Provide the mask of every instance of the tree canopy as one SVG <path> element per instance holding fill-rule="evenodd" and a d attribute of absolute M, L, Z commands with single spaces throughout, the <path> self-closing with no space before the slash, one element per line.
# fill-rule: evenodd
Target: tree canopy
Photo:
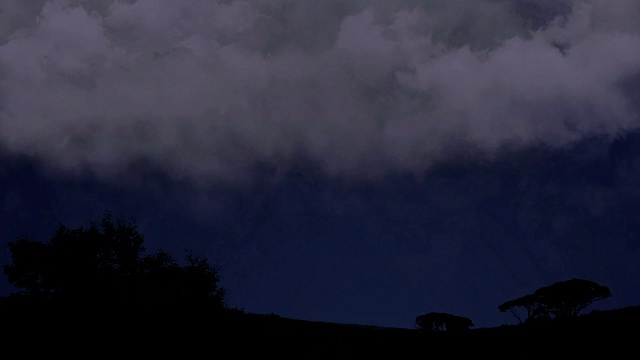
<path fill-rule="evenodd" d="M 499 311 L 503 312 L 510 311 L 521 323 L 529 320 L 541 318 L 569 318 L 577 316 L 586 308 L 595 301 L 605 299 L 612 296 L 610 289 L 595 282 L 582 279 L 574 278 L 569 280 L 557 282 L 545 287 L 540 288 L 533 293 L 506 302 L 498 306 Z M 520 307 L 526 309 L 526 317 L 523 321 L 516 309 Z"/>
<path fill-rule="evenodd" d="M 71 229 L 61 224 L 47 243 L 23 237 L 7 243 L 11 254 L 11 261 L 2 268 L 9 282 L 20 290 L 9 295 L 45 301 L 49 303 L 143 306 L 159 306 L 223 308 L 225 291 L 219 284 L 219 269 L 209 264 L 206 258 L 187 253 L 185 265 L 181 265 L 167 252 L 161 251 L 145 255 L 144 239 L 134 222 L 126 222 L 119 218 L 115 219 L 107 212 L 99 223 L 91 222 L 89 226 Z"/>
<path fill-rule="evenodd" d="M 528 319 L 533 318 L 537 316 L 545 313 L 544 308 L 542 304 L 538 302 L 537 298 L 533 294 L 529 294 L 522 297 L 512 300 L 506 302 L 498 306 L 499 311 L 502 312 L 510 311 L 513 316 L 516 317 L 519 322 L 522 323 Z M 519 307 L 524 308 L 526 312 L 526 316 L 524 320 L 517 310 Z"/>
<path fill-rule="evenodd" d="M 571 317 L 576 316 L 595 301 L 605 299 L 612 296 L 610 289 L 608 287 L 600 285 L 592 281 L 574 278 L 566 281 L 561 281 L 539 289 L 533 293 L 535 297 L 548 313 L 557 318 L 562 317 Z"/>

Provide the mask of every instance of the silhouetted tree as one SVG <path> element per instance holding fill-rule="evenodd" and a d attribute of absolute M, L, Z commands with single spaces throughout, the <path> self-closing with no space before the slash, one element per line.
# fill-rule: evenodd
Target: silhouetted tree
<path fill-rule="evenodd" d="M 8 243 L 12 261 L 2 267 L 10 283 L 21 290 L 10 295 L 41 299 L 58 303 L 87 303 L 142 305 L 187 305 L 192 308 L 201 306 L 224 307 L 224 289 L 219 286 L 218 269 L 208 264 L 206 259 L 188 253 L 186 265 L 181 266 L 167 253 L 163 251 L 144 256 L 144 239 L 135 224 L 112 218 L 107 212 L 99 223 L 91 222 L 89 227 L 81 227 L 74 229 L 61 225 L 47 243 L 24 238 Z"/>
<path fill-rule="evenodd" d="M 430 312 L 416 317 L 415 322 L 417 328 L 423 330 L 432 332 L 441 331 L 446 331 L 451 332 L 467 330 L 474 325 L 471 319 L 446 313 L 436 312 Z"/>
<path fill-rule="evenodd" d="M 219 280 L 218 269 L 210 265 L 206 259 L 190 253 L 187 257 L 187 262 L 186 266 L 181 266 L 167 253 L 163 251 L 158 252 L 142 258 L 143 280 L 140 294 L 145 303 L 157 306 L 187 305 L 191 307 L 201 308 L 207 306 L 220 308 L 224 306 L 224 298 L 225 290 L 218 287 Z"/>
<path fill-rule="evenodd" d="M 576 316 L 592 303 L 595 301 L 605 299 L 612 296 L 609 288 L 598 284 L 592 281 L 574 278 L 566 281 L 561 281 L 539 289 L 533 294 L 537 300 L 544 308 L 550 314 L 555 318 L 559 318 L 572 317 Z"/>
<path fill-rule="evenodd" d="M 2 267 L 9 281 L 29 295 L 51 298 L 79 299 L 84 298 L 120 298 L 131 294 L 140 271 L 139 260 L 144 249 L 142 236 L 135 225 L 125 223 L 120 219 L 112 219 L 111 214 L 105 214 L 99 224 L 91 222 L 89 228 L 81 227 L 73 230 L 61 224 L 47 244 L 26 238 L 21 238 L 17 241 L 7 243 L 11 254 L 11 263 Z"/>
<path fill-rule="evenodd" d="M 592 281 L 574 278 L 569 280 L 557 282 L 551 285 L 538 289 L 534 293 L 512 300 L 505 302 L 497 307 L 501 312 L 510 311 L 522 324 L 522 320 L 515 309 L 521 307 L 525 309 L 527 316 L 525 322 L 530 320 L 544 318 L 564 318 L 575 317 L 583 310 L 595 301 L 607 298 L 612 296 L 608 287 L 600 285 Z"/>
<path fill-rule="evenodd" d="M 508 301 L 498 306 L 499 311 L 502 312 L 510 311 L 513 316 L 521 323 L 530 319 L 541 317 L 546 317 L 547 313 L 543 306 L 539 303 L 534 295 L 530 294 L 513 300 Z M 517 310 L 519 308 L 524 308 L 526 312 L 526 318 L 523 320 L 521 316 Z"/>

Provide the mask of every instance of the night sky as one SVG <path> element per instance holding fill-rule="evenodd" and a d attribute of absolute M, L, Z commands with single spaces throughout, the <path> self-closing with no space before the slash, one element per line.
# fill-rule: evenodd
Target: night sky
<path fill-rule="evenodd" d="M 499 312 L 498 305 L 559 281 L 580 277 L 610 287 L 613 297 L 593 303 L 586 311 L 640 305 L 640 3 L 636 0 L 273 0 L 0 0 L 0 262 L 10 261 L 6 243 L 22 235 L 47 241 L 60 223 L 74 228 L 99 220 L 105 211 L 137 223 L 148 251 L 167 250 L 181 260 L 187 250 L 203 255 L 219 268 L 228 306 L 251 312 L 318 321 L 413 328 L 416 315 L 434 311 L 469 317 L 477 328 L 517 323 L 512 314 Z M 13 290 L 2 275 L 0 285 L 3 296 Z"/>

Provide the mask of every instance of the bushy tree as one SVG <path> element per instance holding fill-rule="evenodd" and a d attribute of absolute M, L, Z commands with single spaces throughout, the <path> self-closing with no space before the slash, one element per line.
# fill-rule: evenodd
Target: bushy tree
<path fill-rule="evenodd" d="M 23 237 L 14 242 L 9 242 L 8 246 L 11 253 L 11 263 L 2 267 L 10 283 L 21 289 L 24 294 L 49 298 L 77 299 L 82 298 L 119 298 L 132 295 L 141 269 L 139 260 L 144 249 L 142 236 L 135 225 L 126 223 L 120 219 L 113 219 L 107 212 L 99 223 L 91 222 L 89 226 L 71 229 L 61 224 L 49 241 L 45 243 Z"/>
<path fill-rule="evenodd" d="M 423 330 L 431 332 L 445 331 L 452 332 L 467 330 L 474 325 L 471 319 L 464 317 L 446 313 L 438 312 L 430 312 L 416 317 L 415 322 L 417 328 Z"/>
<path fill-rule="evenodd" d="M 44 300 L 49 303 L 78 304 L 113 304 L 135 306 L 169 305 L 174 306 L 184 305 L 193 308 L 201 306 L 224 308 L 224 289 L 219 286 L 218 269 L 210 265 L 205 258 L 187 254 L 185 266 L 181 266 L 171 255 L 163 251 L 144 256 L 144 238 L 134 223 L 112 218 L 107 212 L 99 223 L 91 222 L 89 226 L 72 229 L 61 225 L 47 243 L 22 237 L 7 244 L 11 253 L 11 261 L 2 267 L 8 281 L 20 290 L 10 295 Z"/>
<path fill-rule="evenodd" d="M 206 259 L 190 253 L 187 256 L 187 265 L 181 266 L 167 253 L 163 251 L 158 252 L 147 256 L 142 259 L 142 278 L 139 296 L 147 303 L 154 306 L 168 306 L 186 304 L 190 307 L 201 308 L 205 306 L 218 307 L 223 307 L 225 290 L 217 286 L 220 280 L 217 269 L 210 265 Z"/>

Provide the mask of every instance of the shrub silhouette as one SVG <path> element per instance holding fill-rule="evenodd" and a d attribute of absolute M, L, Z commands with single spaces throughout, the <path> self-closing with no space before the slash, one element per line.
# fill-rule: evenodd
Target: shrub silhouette
<path fill-rule="evenodd" d="M 430 312 L 416 317 L 415 322 L 417 328 L 427 331 L 434 332 L 440 331 L 455 332 L 467 330 L 474 325 L 471 319 L 446 313 L 436 312 Z"/>
<path fill-rule="evenodd" d="M 498 306 L 499 311 L 504 312 L 509 311 L 522 323 L 522 319 L 518 314 L 516 310 L 519 306 L 526 310 L 526 317 L 524 322 L 536 319 L 540 319 L 547 318 L 551 319 L 562 318 L 572 318 L 578 315 L 588 306 L 595 301 L 611 297 L 612 295 L 609 288 L 598 284 L 592 281 L 574 278 L 569 280 L 557 282 L 548 286 L 540 288 L 533 293 L 513 300 L 508 301 Z"/>
<path fill-rule="evenodd" d="M 155 306 L 166 306 L 186 304 L 190 307 L 201 308 L 206 306 L 217 307 L 223 307 L 225 291 L 217 286 L 219 279 L 217 269 L 208 264 L 206 259 L 190 253 L 187 256 L 187 262 L 186 266 L 180 266 L 167 252 L 160 251 L 155 254 L 149 255 L 142 259 L 142 279 L 139 294 L 145 303 Z"/>
<path fill-rule="evenodd" d="M 41 242 L 23 237 L 8 243 L 12 261 L 2 267 L 10 283 L 20 290 L 9 296 L 52 304 L 83 304 L 122 305 L 138 307 L 173 306 L 187 305 L 191 308 L 207 307 L 220 309 L 224 307 L 225 290 L 219 286 L 218 269 L 208 264 L 205 258 L 187 254 L 186 265 L 180 266 L 175 259 L 163 251 L 144 256 L 144 239 L 135 224 L 112 218 L 110 213 L 105 213 L 99 224 L 91 221 L 90 226 L 71 229 L 61 224 L 49 242 Z"/>

